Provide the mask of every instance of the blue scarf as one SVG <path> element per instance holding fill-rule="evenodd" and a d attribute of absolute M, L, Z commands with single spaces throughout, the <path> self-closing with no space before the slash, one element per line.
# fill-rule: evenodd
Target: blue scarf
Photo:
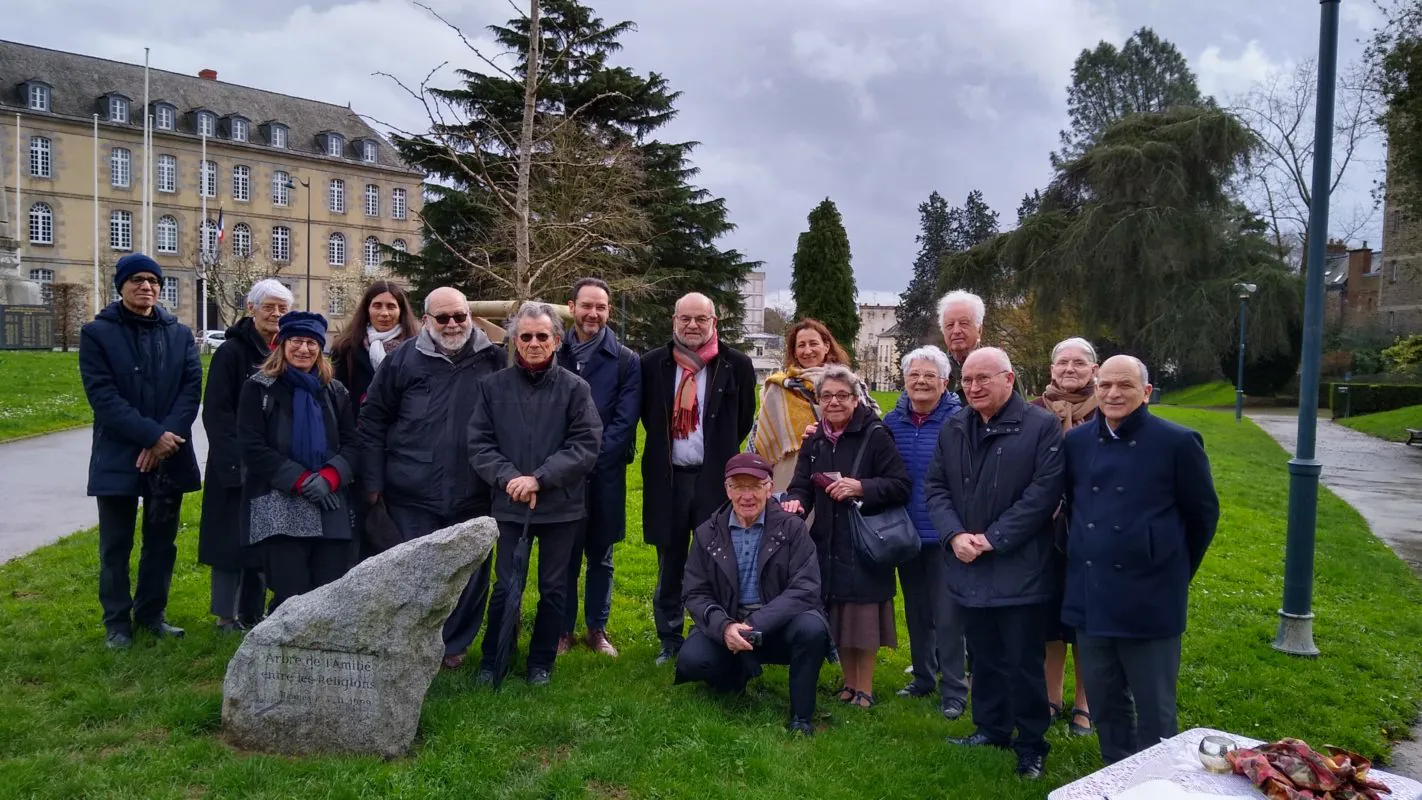
<path fill-rule="evenodd" d="M 570 328 L 566 331 L 564 341 L 568 346 L 573 359 L 577 367 L 576 371 L 581 372 L 586 365 L 592 353 L 598 348 L 602 346 L 607 338 L 613 335 L 609 327 L 604 326 L 596 336 L 586 342 L 580 341 L 574 329 Z"/>
<path fill-rule="evenodd" d="M 318 398 L 323 390 L 319 379 L 311 373 L 288 367 L 282 372 L 281 380 L 292 389 L 293 411 L 290 458 L 312 471 L 318 470 L 324 465 L 327 442 L 324 417 Z"/>

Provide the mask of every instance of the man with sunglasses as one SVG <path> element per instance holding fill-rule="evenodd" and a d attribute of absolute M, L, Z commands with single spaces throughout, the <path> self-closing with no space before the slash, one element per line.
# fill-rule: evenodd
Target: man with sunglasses
<path fill-rule="evenodd" d="M 131 648 L 134 624 L 160 638 L 183 636 L 183 629 L 167 624 L 165 613 L 174 564 L 182 494 L 201 489 L 201 476 L 190 439 L 202 392 L 202 369 L 192 331 L 158 303 L 163 283 L 162 269 L 151 257 L 135 252 L 117 261 L 113 285 L 122 298 L 110 304 L 81 329 L 80 374 L 95 417 L 87 493 L 98 502 L 100 566 L 99 593 L 108 648 Z M 143 538 L 135 593 L 131 597 L 129 565 L 140 499 L 143 507 Z"/>
<path fill-rule="evenodd" d="M 757 378 L 750 358 L 734 348 L 719 344 L 715 306 L 705 294 L 691 293 L 677 301 L 672 319 L 673 341 L 645 354 L 641 360 L 642 387 L 641 418 L 646 434 L 643 462 L 643 540 L 657 548 L 658 578 L 653 597 L 653 615 L 661 646 L 656 662 L 659 666 L 675 660 L 684 640 L 683 578 L 693 531 L 725 502 L 723 471 L 728 460 L 739 452 L 755 418 Z"/>
<path fill-rule="evenodd" d="M 470 468 L 466 431 L 473 409 L 477 383 L 506 364 L 505 352 L 474 324 L 465 295 L 452 287 L 439 287 L 426 296 L 422 328 L 418 336 L 402 344 L 378 366 L 358 418 L 363 451 L 361 477 L 370 507 L 382 502 L 405 542 L 462 521 L 490 513 L 491 490 Z M 445 668 L 458 668 L 479 630 L 488 598 L 490 569 L 488 559 L 473 576 L 444 627 Z"/>

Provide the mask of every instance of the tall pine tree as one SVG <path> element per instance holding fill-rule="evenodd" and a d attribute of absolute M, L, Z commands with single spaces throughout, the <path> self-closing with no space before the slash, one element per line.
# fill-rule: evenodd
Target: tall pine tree
<path fill-rule="evenodd" d="M 919 205 L 921 231 L 915 238 L 920 248 L 914 262 L 912 277 L 906 289 L 900 296 L 901 302 L 896 312 L 896 346 L 901 354 L 906 354 L 919 346 L 940 340 L 936 302 L 940 260 L 951 250 L 958 209 L 950 209 L 946 200 L 935 190 L 927 200 Z"/>
<path fill-rule="evenodd" d="M 960 259 L 952 256 L 971 250 L 996 238 L 999 234 L 998 213 L 986 204 L 981 190 L 970 190 L 963 206 L 952 211 L 952 224 L 950 232 L 950 247 L 940 260 L 937 289 L 939 293 L 960 288 L 978 294 L 990 309 L 1014 293 L 1013 276 L 993 258 Z"/>
<path fill-rule="evenodd" d="M 838 208 L 827 198 L 808 215 L 808 230 L 800 234 L 792 264 L 791 288 L 795 303 L 797 319 L 814 318 L 824 323 L 842 346 L 848 351 L 853 352 L 860 325 L 856 298 L 857 292 L 851 261 L 850 245 Z"/>

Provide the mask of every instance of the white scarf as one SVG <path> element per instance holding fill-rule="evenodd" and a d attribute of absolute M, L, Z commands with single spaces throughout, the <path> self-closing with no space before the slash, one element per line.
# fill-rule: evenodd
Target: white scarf
<path fill-rule="evenodd" d="M 367 326 L 367 345 L 369 357 L 373 368 L 378 368 L 387 354 L 385 343 L 399 338 L 402 333 L 402 326 L 398 324 L 382 334 L 372 326 Z"/>

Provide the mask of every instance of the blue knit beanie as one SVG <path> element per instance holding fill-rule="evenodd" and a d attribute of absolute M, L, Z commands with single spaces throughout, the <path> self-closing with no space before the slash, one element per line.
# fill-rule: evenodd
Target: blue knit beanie
<path fill-rule="evenodd" d="M 162 269 L 154 259 L 142 253 L 132 253 L 119 259 L 115 267 L 114 283 L 116 290 L 121 291 L 123 285 L 129 278 L 138 273 L 147 272 L 153 274 L 161 281 L 163 277 Z"/>
<path fill-rule="evenodd" d="M 318 313 L 303 311 L 293 311 L 281 316 L 279 323 L 278 340 L 282 341 L 299 336 L 308 337 L 317 341 L 324 350 L 326 343 L 326 337 L 328 326 L 326 318 Z"/>

